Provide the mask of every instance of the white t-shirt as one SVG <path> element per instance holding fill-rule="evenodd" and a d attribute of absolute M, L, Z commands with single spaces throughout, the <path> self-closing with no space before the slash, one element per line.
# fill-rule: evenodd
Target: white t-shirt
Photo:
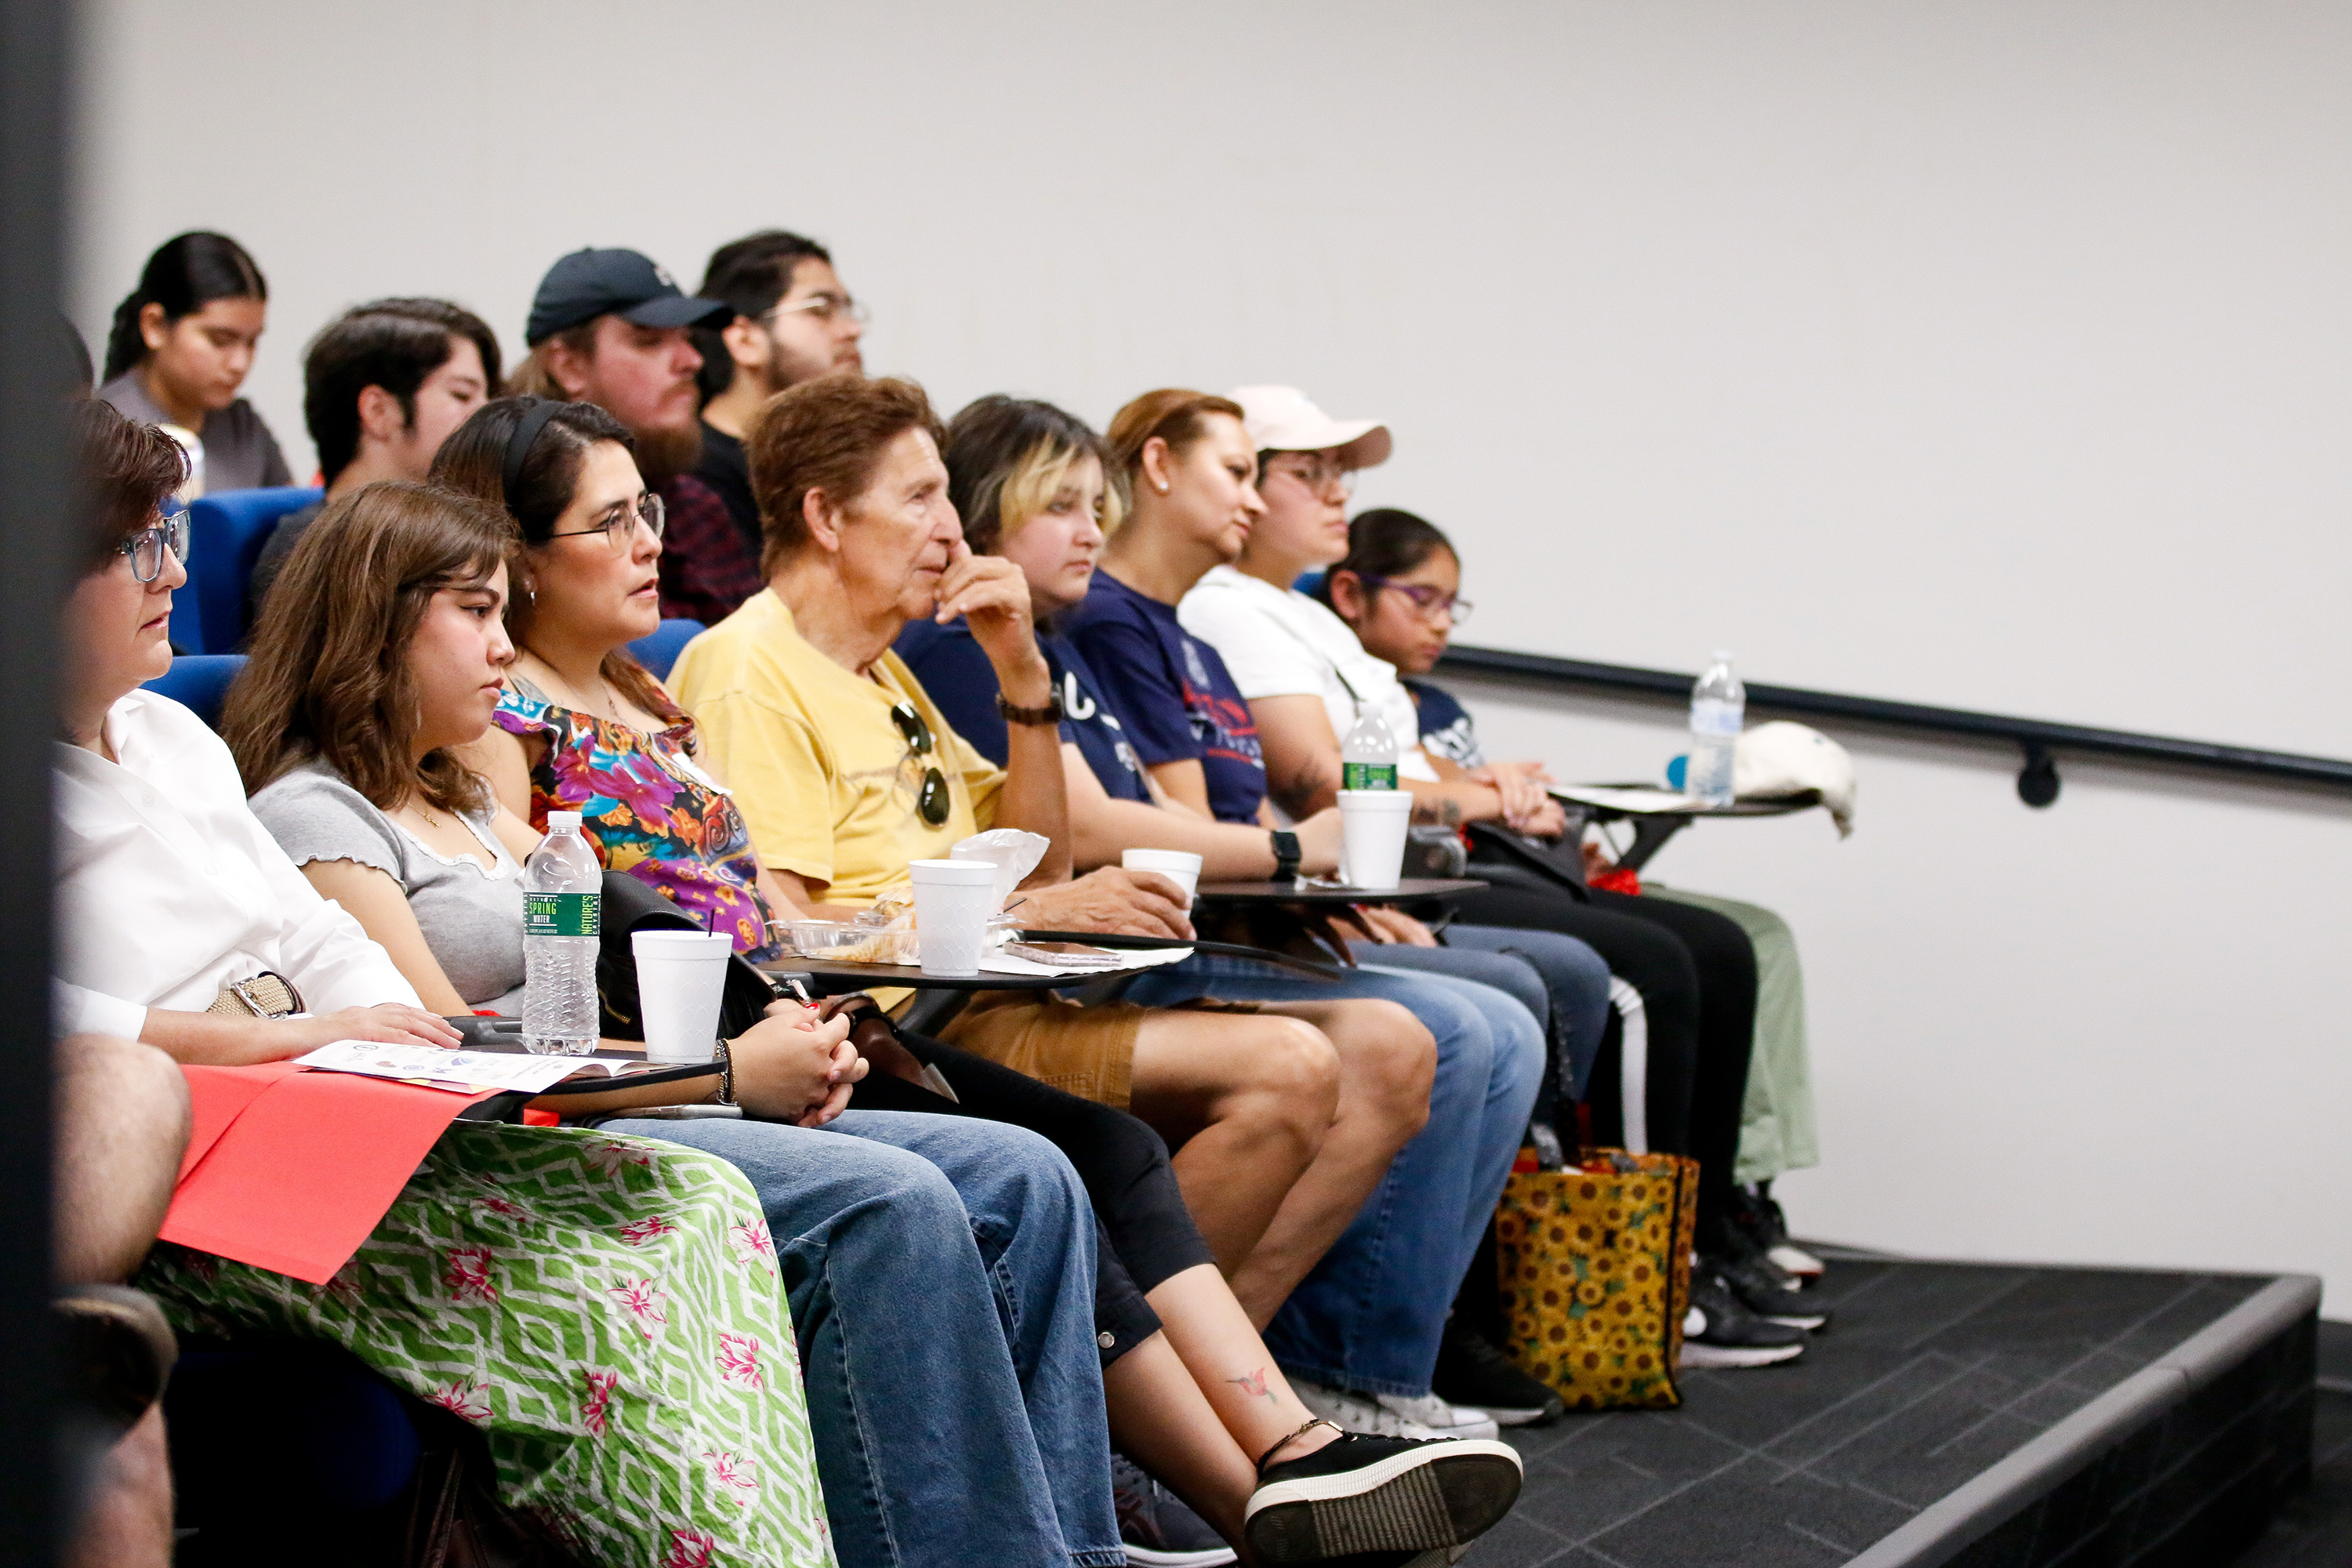
<path fill-rule="evenodd" d="M 386 954 L 340 906 L 319 894 L 248 808 L 239 775 L 227 748 L 191 710 L 143 689 L 121 699 L 107 713 L 107 734 L 120 764 L 77 745 L 55 743 L 58 940 L 56 1022 L 60 1032 L 94 1031 L 137 1039 L 148 1007 L 202 1012 L 225 984 L 271 970 L 292 982 L 311 1013 L 420 999 Z"/>
<path fill-rule="evenodd" d="M 1438 775 L 1421 749 L 1416 709 L 1392 666 L 1364 650 L 1352 630 L 1328 607 L 1298 592 L 1276 587 L 1229 566 L 1213 567 L 1183 598 L 1177 608 L 1181 626 L 1218 651 L 1245 699 L 1312 694 L 1324 700 L 1335 738 L 1343 741 L 1357 721 L 1360 703 L 1380 714 L 1399 743 L 1399 777 L 1436 783 Z"/>

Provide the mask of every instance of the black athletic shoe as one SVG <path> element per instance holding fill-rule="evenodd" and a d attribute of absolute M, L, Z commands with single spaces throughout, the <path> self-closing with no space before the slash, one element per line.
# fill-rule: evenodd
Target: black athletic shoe
<path fill-rule="evenodd" d="M 1736 1189 L 1733 1222 L 1759 1247 L 1770 1262 L 1790 1275 L 1800 1285 L 1819 1279 L 1826 1273 L 1822 1260 L 1791 1242 L 1781 1206 L 1770 1195 L 1769 1182 Z"/>
<path fill-rule="evenodd" d="M 1517 1453 L 1499 1441 L 1478 1439 L 1417 1440 L 1349 1434 L 1308 1455 L 1265 1467 L 1245 1510 L 1244 1530 L 1255 1554 L 1266 1563 L 1319 1563 L 1362 1554 L 1394 1553 L 1398 1563 L 1445 1562 L 1445 1549 L 1468 1543 L 1507 1514 L 1519 1494 L 1524 1472 Z M 1367 1555 L 1364 1563 L 1381 1563 L 1382 1557 Z"/>
<path fill-rule="evenodd" d="M 1685 1321 L 1685 1336 L 1680 1365 L 1684 1369 L 1753 1368 L 1794 1360 L 1805 1353 L 1806 1333 L 1801 1330 L 1765 1321 L 1742 1306 L 1728 1285 L 1703 1263 L 1692 1272 L 1690 1309 Z"/>
<path fill-rule="evenodd" d="M 1115 1506 L 1128 1563 L 1139 1568 L 1214 1568 L 1237 1562 L 1237 1553 L 1189 1507 L 1121 1454 L 1111 1455 Z"/>
<path fill-rule="evenodd" d="M 1829 1327 L 1831 1310 L 1795 1290 L 1782 1288 L 1758 1258 L 1720 1256 L 1701 1256 L 1698 1268 L 1715 1272 L 1748 1310 L 1769 1322 L 1808 1331 L 1821 1331 Z"/>
<path fill-rule="evenodd" d="M 1700 1266 L 1718 1273 L 1747 1310 L 1770 1321 L 1812 1331 L 1825 1331 L 1832 1314 L 1815 1299 L 1801 1294 L 1792 1277 L 1774 1265 L 1753 1239 L 1736 1224 L 1727 1221 L 1701 1228 Z"/>
<path fill-rule="evenodd" d="M 1499 1426 L 1542 1426 L 1556 1420 L 1564 1413 L 1564 1402 L 1546 1385 L 1517 1367 L 1504 1352 L 1455 1319 L 1449 1319 L 1442 1337 L 1432 1387 L 1437 1396 L 1450 1404 L 1484 1410 Z"/>

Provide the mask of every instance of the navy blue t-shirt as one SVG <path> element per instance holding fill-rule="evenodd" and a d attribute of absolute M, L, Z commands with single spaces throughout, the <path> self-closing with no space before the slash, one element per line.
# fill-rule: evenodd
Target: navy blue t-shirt
<path fill-rule="evenodd" d="M 1097 690 L 1119 717 L 1136 752 L 1147 768 L 1182 760 L 1202 763 L 1212 813 L 1219 821 L 1255 823 L 1267 789 L 1260 740 L 1246 701 L 1214 648 L 1184 631 L 1174 608 L 1140 594 L 1097 570 L 1085 600 L 1061 618 L 1058 627 L 1095 672 Z"/>
<path fill-rule="evenodd" d="M 1450 693 L 1429 682 L 1407 679 L 1402 682 L 1416 701 L 1422 748 L 1430 754 L 1445 757 L 1466 770 L 1485 766 L 1486 761 L 1470 715 Z"/>
<path fill-rule="evenodd" d="M 908 623 L 894 646 L 956 732 L 1001 767 L 1010 753 L 1006 724 L 995 707 L 1001 687 L 992 667 L 961 617 L 944 627 L 926 619 Z M 1139 763 L 1117 718 L 1095 695 L 1097 684 L 1081 656 L 1061 637 L 1041 632 L 1038 638 L 1066 710 L 1059 737 L 1076 746 L 1111 798 L 1150 803 Z"/>

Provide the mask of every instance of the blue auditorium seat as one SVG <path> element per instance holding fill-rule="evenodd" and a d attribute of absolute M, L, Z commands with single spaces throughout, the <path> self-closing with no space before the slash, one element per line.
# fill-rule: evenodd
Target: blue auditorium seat
<path fill-rule="evenodd" d="M 1294 581 L 1292 587 L 1295 591 L 1313 596 L 1327 574 L 1327 568 L 1314 567 L 1303 572 Z"/>
<path fill-rule="evenodd" d="M 415 1403 L 346 1352 L 320 1342 L 260 1342 L 182 1353 L 165 1395 L 165 1417 L 181 1524 L 194 1528 L 204 1563 L 321 1561 L 290 1556 L 285 1548 L 306 1542 L 312 1549 L 386 1509 L 409 1485 L 423 1454 Z"/>
<path fill-rule="evenodd" d="M 242 654 L 202 655 L 175 656 L 169 672 L 144 686 L 191 709 L 209 726 L 217 731 L 226 694 L 232 680 L 247 661 Z"/>
<path fill-rule="evenodd" d="M 688 642 L 705 629 L 703 623 L 690 618 L 663 619 L 655 633 L 628 645 L 631 655 L 658 679 L 666 680 L 674 663 Z"/>
<path fill-rule="evenodd" d="M 192 534 L 188 592 L 196 612 L 193 619 L 174 616 L 173 640 L 194 652 L 218 654 L 236 653 L 247 630 L 247 588 L 257 557 L 270 531 L 283 516 L 321 499 L 323 490 L 305 486 L 225 491 L 200 498 L 189 507 Z"/>

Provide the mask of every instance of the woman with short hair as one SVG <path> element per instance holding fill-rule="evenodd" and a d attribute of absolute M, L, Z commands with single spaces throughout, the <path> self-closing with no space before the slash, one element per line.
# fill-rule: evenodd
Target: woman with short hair
<path fill-rule="evenodd" d="M 678 1147 L 605 1133 L 460 1121 L 446 1131 L 354 1257 L 325 1289 L 173 1245 L 157 1249 L 138 1279 L 184 1331 L 328 1339 L 413 1394 L 444 1405 L 478 1429 L 501 1475 L 501 1495 L 589 1558 L 654 1563 L 687 1545 L 748 1563 L 812 1565 L 831 1561 L 781 1284 L 772 1268 L 740 1267 L 731 1236 L 760 1218 L 755 1194 L 726 1163 Z M 458 1035 L 427 1010 L 382 948 L 307 882 L 249 810 L 229 752 L 188 710 L 139 686 L 168 670 L 171 592 L 184 582 L 184 521 L 165 522 L 156 505 L 184 471 L 171 439 L 92 402 L 74 416 L 86 567 L 65 608 L 68 685 L 56 757 L 60 1021 L 156 1044 L 184 1063 L 277 1062 L 342 1037 L 454 1047 Z M 719 1469 L 761 1479 L 752 1491 L 727 1485 Z"/>
<path fill-rule="evenodd" d="M 192 478 L 207 492 L 289 485 L 291 477 L 278 444 L 259 414 L 238 394 L 267 322 L 268 286 L 257 265 L 241 246 L 225 235 L 197 230 L 173 237 L 150 255 L 135 289 L 120 302 L 113 316 L 98 395 L 131 420 L 175 426 L 198 441 L 203 467 Z"/>

